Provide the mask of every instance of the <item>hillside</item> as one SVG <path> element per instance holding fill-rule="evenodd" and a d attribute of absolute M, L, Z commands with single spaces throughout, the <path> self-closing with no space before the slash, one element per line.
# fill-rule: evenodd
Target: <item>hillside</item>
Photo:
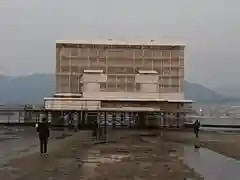
<path fill-rule="evenodd" d="M 34 103 L 38 104 L 39 103 L 43 103 L 43 98 L 47 96 L 51 96 L 55 91 L 55 79 L 54 75 L 50 74 L 34 74 L 32 75 L 26 76 L 12 77 L 8 77 L 0 78 L 0 104 L 10 103 L 23 104 L 29 103 L 30 104 Z"/>
<path fill-rule="evenodd" d="M 190 99 L 199 102 L 220 102 L 224 100 L 225 100 L 225 96 L 222 95 L 213 90 L 210 89 L 202 85 L 194 83 L 191 83 L 187 81 L 185 81 L 184 85 L 185 99 Z"/>
<path fill-rule="evenodd" d="M 43 103 L 43 98 L 47 96 L 51 96 L 55 91 L 55 76 L 52 74 L 32 74 L 34 75 L 16 77 L 0 76 L 0 104 L 11 103 L 17 104 L 34 103 Z M 185 95 L 186 99 L 190 99 L 195 100 L 201 102 L 205 102 L 206 101 L 210 102 L 222 100 L 224 97 L 216 92 L 198 84 L 192 83 L 185 81 Z"/>
<path fill-rule="evenodd" d="M 239 100 L 240 98 L 240 86 L 237 82 L 236 84 L 227 84 L 223 86 L 220 86 L 215 89 L 217 91 L 221 94 L 227 97 L 232 98 L 236 98 L 236 96 Z"/>

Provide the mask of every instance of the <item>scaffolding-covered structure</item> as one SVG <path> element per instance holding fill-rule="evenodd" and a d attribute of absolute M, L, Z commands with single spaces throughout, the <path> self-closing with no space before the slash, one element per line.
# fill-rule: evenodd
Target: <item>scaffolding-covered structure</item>
<path fill-rule="evenodd" d="M 108 118 L 108 125 L 126 127 L 131 127 L 135 124 L 160 126 L 167 124 L 179 126 L 182 123 L 185 116 L 191 109 L 192 101 L 184 99 L 184 53 L 185 45 L 181 44 L 162 43 L 154 41 L 140 42 L 124 42 L 108 40 L 106 41 L 57 41 L 56 46 L 56 93 L 53 97 L 45 98 L 45 110 L 50 113 L 53 120 L 62 115 L 70 112 L 74 114 L 79 123 L 83 125 L 91 123 L 90 117 L 97 118 Z M 154 120 L 161 119 L 158 121 Z"/>

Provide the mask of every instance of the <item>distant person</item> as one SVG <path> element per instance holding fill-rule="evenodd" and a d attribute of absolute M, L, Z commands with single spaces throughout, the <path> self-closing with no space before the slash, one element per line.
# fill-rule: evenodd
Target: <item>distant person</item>
<path fill-rule="evenodd" d="M 200 124 L 199 120 L 196 120 L 194 124 L 194 132 L 197 139 L 199 135 L 200 125 Z"/>
<path fill-rule="evenodd" d="M 49 138 L 50 133 L 49 126 L 48 122 L 46 118 L 43 118 L 41 122 L 40 122 L 36 125 L 37 131 L 39 135 L 40 145 L 40 154 L 42 155 L 47 153 L 48 138 Z"/>
<path fill-rule="evenodd" d="M 93 123 L 92 128 L 93 132 L 92 133 L 93 138 L 97 139 L 98 125 L 98 123 L 96 119 L 95 121 L 91 122 Z"/>

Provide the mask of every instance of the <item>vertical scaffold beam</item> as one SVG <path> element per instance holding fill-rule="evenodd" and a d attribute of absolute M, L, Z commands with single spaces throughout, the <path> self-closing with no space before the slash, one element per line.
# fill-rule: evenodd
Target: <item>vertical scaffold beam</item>
<path fill-rule="evenodd" d="M 108 142 L 107 141 L 107 114 L 108 113 L 104 112 L 104 143 Z"/>
<path fill-rule="evenodd" d="M 100 113 L 101 112 L 97 111 L 97 128 L 96 139 L 99 140 L 101 135 L 100 132 Z"/>
<path fill-rule="evenodd" d="M 115 129 L 116 127 L 116 112 L 113 112 L 112 119 L 112 128 Z"/>

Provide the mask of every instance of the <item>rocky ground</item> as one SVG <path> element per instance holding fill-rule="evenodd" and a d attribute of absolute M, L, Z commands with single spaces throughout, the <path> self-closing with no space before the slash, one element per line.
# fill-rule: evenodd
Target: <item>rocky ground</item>
<path fill-rule="evenodd" d="M 14 159 L 1 167 L 0 172 L 0 179 L 9 180 L 43 180 L 48 179 L 55 180 L 62 180 L 97 179 L 101 180 L 108 179 L 148 179 L 181 180 L 189 178 L 196 179 L 203 179 L 193 171 L 183 164 L 183 151 L 184 143 L 163 140 L 163 137 L 159 136 L 150 136 L 149 133 L 144 134 L 137 132 L 118 131 L 120 132 L 110 132 L 108 140 L 110 141 L 106 144 L 91 141 L 91 133 L 87 132 L 82 132 L 74 134 L 74 136 L 57 141 L 52 144 L 48 155 L 42 157 L 37 153 L 33 153 L 27 156 Z"/>

